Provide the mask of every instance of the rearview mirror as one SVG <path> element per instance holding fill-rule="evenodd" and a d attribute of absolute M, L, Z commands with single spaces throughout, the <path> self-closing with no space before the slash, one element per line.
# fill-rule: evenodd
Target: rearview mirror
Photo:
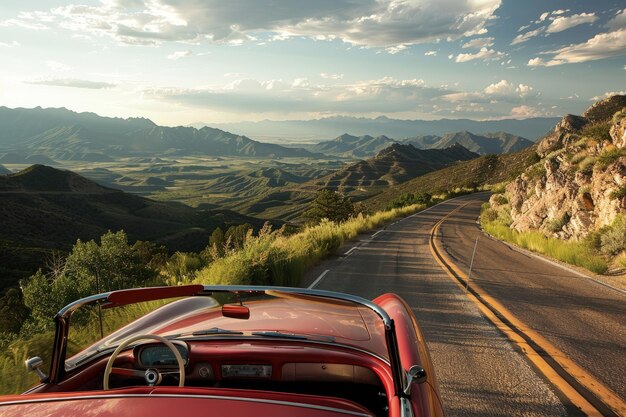
<path fill-rule="evenodd" d="M 28 371 L 34 371 L 38 376 L 40 380 L 40 382 L 43 382 L 47 377 L 39 368 L 43 365 L 43 361 L 39 356 L 35 356 L 35 357 L 30 358 L 25 361 L 25 365 Z"/>
<path fill-rule="evenodd" d="M 411 395 L 411 387 L 412 383 L 420 384 L 426 382 L 427 378 L 427 374 L 423 367 L 417 365 L 413 365 L 409 370 L 407 374 L 407 378 L 406 385 L 404 391 L 405 395 Z"/>
<path fill-rule="evenodd" d="M 240 305 L 224 304 L 222 307 L 222 315 L 225 317 L 240 319 L 249 319 L 250 315 L 250 311 L 248 307 L 244 305 Z"/>

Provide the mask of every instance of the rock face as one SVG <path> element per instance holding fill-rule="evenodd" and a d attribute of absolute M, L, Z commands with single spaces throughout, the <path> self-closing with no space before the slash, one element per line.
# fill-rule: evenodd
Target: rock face
<path fill-rule="evenodd" d="M 505 194 L 510 207 L 511 227 L 519 231 L 539 230 L 562 239 L 581 239 L 592 231 L 611 223 L 618 214 L 626 214 L 626 198 L 624 191 L 626 187 L 626 96 L 614 96 L 594 104 L 581 116 L 566 115 L 555 127 L 552 132 L 542 139 L 538 145 L 537 152 L 542 160 L 528 169 L 507 186 Z M 494 195 L 491 205 L 498 207 L 499 199 Z"/>

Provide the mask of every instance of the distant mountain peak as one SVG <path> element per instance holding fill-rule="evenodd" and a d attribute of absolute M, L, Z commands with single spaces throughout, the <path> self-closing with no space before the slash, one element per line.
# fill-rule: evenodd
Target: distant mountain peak
<path fill-rule="evenodd" d="M 100 193 L 119 192 L 105 187 L 104 187 L 73 172 L 59 169 L 40 164 L 35 164 L 21 171 L 5 176 L 0 183 L 0 188 L 9 189 L 17 189 L 31 191 L 60 192 L 69 192 L 67 191 L 90 193 Z"/>

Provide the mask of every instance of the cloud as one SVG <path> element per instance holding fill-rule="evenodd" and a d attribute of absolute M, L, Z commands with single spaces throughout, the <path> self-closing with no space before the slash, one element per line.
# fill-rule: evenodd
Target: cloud
<path fill-rule="evenodd" d="M 540 29 L 533 30 L 516 36 L 513 40 L 511 44 L 512 45 L 514 45 L 522 43 L 527 41 L 531 38 L 539 35 L 544 32 L 544 28 L 538 28 Z"/>
<path fill-rule="evenodd" d="M 428 51 L 423 54 L 426 56 L 437 56 L 437 51 L 435 50 L 430 50 L 432 51 Z"/>
<path fill-rule="evenodd" d="M 456 57 L 455 61 L 458 63 L 465 62 L 477 59 L 488 60 L 496 60 L 501 59 L 505 55 L 504 53 L 483 47 L 477 52 L 473 54 L 469 53 L 459 54 Z"/>
<path fill-rule="evenodd" d="M 56 72 L 66 72 L 71 70 L 72 69 L 68 66 L 59 62 L 55 61 L 46 61 L 46 64 L 49 69 Z"/>
<path fill-rule="evenodd" d="M 501 101 L 509 103 L 518 103 L 523 99 L 536 97 L 537 95 L 534 91 L 533 87 L 522 83 L 516 84 L 504 79 L 498 82 L 490 84 L 481 91 L 469 92 L 460 92 L 447 94 L 442 97 L 443 100 L 450 102 L 458 102 L 495 103 Z"/>
<path fill-rule="evenodd" d="M 271 113 L 275 112 L 288 113 L 311 112 L 370 113 L 388 113 L 414 111 L 419 104 L 441 96 L 449 92 L 443 88 L 427 86 L 422 79 L 406 79 L 400 80 L 389 77 L 344 84 L 315 84 L 307 79 L 261 81 L 249 79 L 239 79 L 222 86 L 186 89 L 176 88 L 153 88 L 144 90 L 144 97 L 181 105 L 235 113 Z"/>
<path fill-rule="evenodd" d="M 43 78 L 45 79 L 40 79 L 28 81 L 24 82 L 28 84 L 43 85 L 64 87 L 68 87 L 88 89 L 107 89 L 114 88 L 117 84 L 110 83 L 93 81 L 77 79 L 63 78 Z"/>
<path fill-rule="evenodd" d="M 444 39 L 453 40 L 486 32 L 486 25 L 493 17 L 502 0 L 424 0 L 418 1 L 396 0 L 327 0 L 302 3 L 289 0 L 275 0 L 271 2 L 255 0 L 242 0 L 235 2 L 219 0 L 143 0 L 123 1 L 107 0 L 96 6 L 69 5 L 18 17 L 2 23 L 40 26 L 44 28 L 59 27 L 96 36 L 108 36 L 126 44 L 149 45 L 171 41 L 198 43 L 205 40 L 220 44 L 237 44 L 255 39 L 264 34 L 272 34 L 278 39 L 300 36 L 324 40 L 341 40 L 351 44 L 369 47 L 390 48 L 390 52 L 396 52 L 402 47 Z"/>
<path fill-rule="evenodd" d="M 626 55 L 626 28 L 611 32 L 598 34 L 585 42 L 568 46 L 545 54 L 554 54 L 550 60 L 546 61 L 540 58 L 534 58 L 528 61 L 528 66 L 553 66 L 571 63 L 578 63 Z"/>
<path fill-rule="evenodd" d="M 189 57 L 193 55 L 193 52 L 190 50 L 187 50 L 183 51 L 176 51 L 171 54 L 170 54 L 166 57 L 171 60 L 178 60 L 182 58 Z"/>
<path fill-rule="evenodd" d="M 515 118 L 522 118 L 541 117 L 547 115 L 542 111 L 534 107 L 526 105 L 521 105 L 511 109 L 511 116 Z"/>
<path fill-rule="evenodd" d="M 610 92 L 605 92 L 603 95 L 595 96 L 591 98 L 590 97 L 590 101 L 598 101 L 607 98 L 617 95 L 626 95 L 626 91 L 614 91 Z"/>
<path fill-rule="evenodd" d="M 481 38 L 476 38 L 469 41 L 462 45 L 462 48 L 466 49 L 467 48 L 479 49 L 486 48 L 493 46 L 495 38 L 493 37 L 485 37 Z"/>
<path fill-rule="evenodd" d="M 575 14 L 570 16 L 560 16 L 554 19 L 551 23 L 546 30 L 549 33 L 555 33 L 563 31 L 582 24 L 588 23 L 592 23 L 598 20 L 598 17 L 593 13 L 583 13 L 579 14 Z"/>
<path fill-rule="evenodd" d="M 612 30 L 617 30 L 619 29 L 626 28 L 626 8 L 617 13 L 616 16 L 607 23 L 607 27 Z"/>
<path fill-rule="evenodd" d="M 4 42 L 0 42 L 0 47 L 4 47 L 9 48 L 18 47 L 22 45 L 20 43 L 16 41 L 13 41 L 9 43 Z"/>
<path fill-rule="evenodd" d="M 338 80 L 340 80 L 344 78 L 344 74 L 336 74 L 328 73 L 322 72 L 324 73 L 320 73 L 320 76 L 325 79 Z"/>

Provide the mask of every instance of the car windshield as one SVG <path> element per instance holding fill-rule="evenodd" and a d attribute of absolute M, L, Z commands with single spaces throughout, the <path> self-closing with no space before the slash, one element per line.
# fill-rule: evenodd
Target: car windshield
<path fill-rule="evenodd" d="M 262 291 L 213 292 L 197 296 L 140 302 L 112 308 L 104 308 L 108 305 L 87 304 L 76 310 L 72 316 L 65 369 L 69 370 L 105 352 L 109 352 L 126 339 L 141 334 L 155 334 L 174 339 L 188 339 L 234 337 L 303 340 L 352 346 L 387 359 L 388 351 L 385 343 L 383 322 L 375 312 L 367 307 L 354 302 L 324 297 L 287 292 L 266 290 Z"/>

